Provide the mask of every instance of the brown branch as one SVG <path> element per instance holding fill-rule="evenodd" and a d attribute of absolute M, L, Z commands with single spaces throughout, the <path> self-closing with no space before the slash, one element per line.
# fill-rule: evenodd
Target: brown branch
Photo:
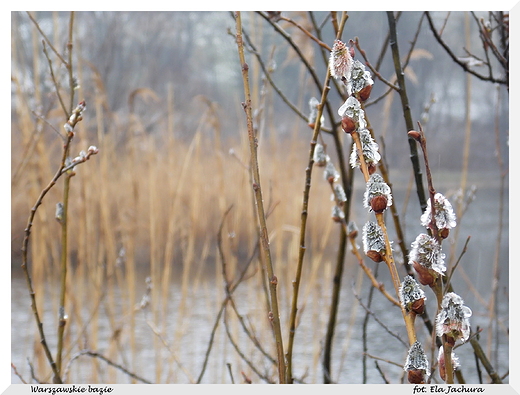
<path fill-rule="evenodd" d="M 466 72 L 484 81 L 488 81 L 505 85 L 509 87 L 508 81 L 494 78 L 492 75 L 486 76 L 480 74 L 471 69 L 466 63 L 461 61 L 453 52 L 451 49 L 441 37 L 434 26 L 433 21 L 429 12 L 425 12 L 427 18 L 429 23 L 430 29 L 438 43 L 443 47 L 447 54 L 451 57 L 453 61 L 457 64 Z"/>

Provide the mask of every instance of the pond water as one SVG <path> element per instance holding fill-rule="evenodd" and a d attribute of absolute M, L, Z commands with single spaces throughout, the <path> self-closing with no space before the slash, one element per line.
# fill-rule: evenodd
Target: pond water
<path fill-rule="evenodd" d="M 168 307 L 166 325 L 154 328 L 154 314 L 145 308 L 135 313 L 129 324 L 124 317 L 117 317 L 115 324 L 106 304 L 101 304 L 97 321 L 97 351 L 106 356 L 113 355 L 115 360 L 139 376 L 151 382 L 170 383 L 188 383 L 196 381 L 202 369 L 213 327 L 221 303 L 224 299 L 223 286 L 210 277 L 203 277 L 195 292 L 183 295 L 179 279 L 171 284 L 171 300 Z M 480 189 L 470 211 L 464 218 L 459 237 L 463 240 L 471 235 L 469 247 L 461 262 L 470 280 L 461 275 L 454 276 L 453 285 L 473 311 L 471 320 L 472 330 L 482 327 L 481 342 L 485 351 L 489 333 L 496 339 L 489 356 L 496 369 L 501 375 L 509 370 L 509 279 L 508 256 L 509 222 L 506 213 L 500 257 L 499 310 L 499 326 L 493 326 L 490 333 L 488 313 L 480 298 L 489 300 L 496 243 L 496 230 L 489 236 L 486 229 L 496 229 L 498 206 L 496 191 Z M 403 377 L 402 367 L 395 365 L 403 363 L 407 349 L 396 336 L 406 340 L 401 312 L 378 294 L 370 307 L 372 314 L 366 328 L 366 351 L 369 356 L 366 360 L 367 383 L 384 383 L 386 377 L 391 383 L 398 383 Z M 332 379 L 340 384 L 363 383 L 363 322 L 366 312 L 356 299 L 355 290 L 359 283 L 358 266 L 347 265 L 344 276 L 332 361 Z M 306 383 L 321 383 L 323 379 L 321 364 L 324 339 L 330 301 L 330 287 L 317 287 L 307 295 L 296 337 L 293 362 L 295 377 Z M 31 311 L 25 280 L 17 270 L 13 270 L 11 292 L 11 358 L 18 371 L 26 380 L 30 380 L 29 361 L 35 362 L 35 349 L 39 349 L 36 327 Z M 243 372 L 256 383 L 264 383 L 238 355 L 227 337 L 221 318 L 215 337 L 202 383 L 231 383 L 231 373 L 236 382 L 244 382 Z M 235 296 L 238 309 L 269 353 L 274 356 L 272 337 L 261 321 L 265 315 L 264 302 L 248 287 L 238 287 Z M 128 375 L 88 356 L 76 358 L 70 369 L 70 379 L 77 383 L 91 382 L 93 368 L 99 380 L 112 380 L 118 383 L 132 383 Z M 261 372 L 276 381 L 276 370 L 245 337 L 236 319 L 230 320 L 230 331 L 250 359 Z M 456 350 L 467 383 L 478 383 L 480 368 L 485 382 L 489 379 L 483 368 L 476 364 L 470 344 L 464 344 Z M 43 316 L 44 323 L 55 323 L 55 308 L 48 301 Z M 51 350 L 55 350 L 55 328 L 45 325 Z M 418 337 L 428 339 L 423 324 L 418 320 Z M 386 270 L 379 270 L 380 279 L 391 288 Z M 136 293 L 138 301 L 146 291 L 144 279 Z M 367 278 L 359 296 L 367 303 Z M 115 289 L 116 306 L 126 303 Z M 21 383 L 20 378 L 12 371 L 12 383 Z M 288 308 L 281 319 L 287 329 Z M 83 319 L 87 321 L 91 312 L 85 310 Z M 415 224 L 409 224 L 407 231 L 414 232 Z M 461 251 L 463 242 L 459 242 L 457 251 Z M 88 337 L 88 332 L 74 336 Z M 433 299 L 433 294 L 427 292 L 428 299 Z M 128 332 L 132 328 L 134 335 Z"/>

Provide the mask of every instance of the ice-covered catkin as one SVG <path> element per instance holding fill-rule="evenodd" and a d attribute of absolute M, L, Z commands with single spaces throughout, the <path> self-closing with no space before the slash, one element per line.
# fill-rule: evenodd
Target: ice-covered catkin
<path fill-rule="evenodd" d="M 410 276 L 406 276 L 403 281 L 400 287 L 399 291 L 399 295 L 401 303 L 404 309 L 408 312 L 413 312 L 416 314 L 422 314 L 424 311 L 424 303 L 426 299 L 425 293 L 420 287 L 416 280 Z"/>
<path fill-rule="evenodd" d="M 350 76 L 347 83 L 347 91 L 349 95 L 357 97 L 359 101 L 363 102 L 367 100 L 369 97 L 374 83 L 371 76 L 370 72 L 366 68 L 359 60 L 354 60 L 351 67 L 350 72 Z"/>
<path fill-rule="evenodd" d="M 417 340 L 409 349 L 404 367 L 404 369 L 408 374 L 408 382 L 415 384 L 422 384 L 426 382 L 426 376 L 430 375 L 429 363 L 421 343 Z"/>
<path fill-rule="evenodd" d="M 377 163 L 381 160 L 381 156 L 378 151 L 379 147 L 372 137 L 368 129 L 364 128 L 357 131 L 359 136 L 362 149 L 362 153 L 370 174 L 372 174 L 375 172 Z M 356 144 L 353 144 L 349 162 L 352 168 L 358 168 L 361 164 Z"/>
<path fill-rule="evenodd" d="M 382 230 L 379 225 L 372 221 L 368 221 L 363 227 L 362 233 L 363 245 L 365 254 L 375 262 L 381 262 L 386 252 L 386 247 L 384 235 Z"/>
<path fill-rule="evenodd" d="M 339 223 L 343 221 L 345 217 L 344 213 L 341 208 L 337 205 L 335 205 L 334 207 L 333 205 L 331 217 L 333 220 L 334 221 Z"/>
<path fill-rule="evenodd" d="M 350 96 L 340 107 L 338 110 L 338 114 L 342 119 L 342 129 L 347 133 L 351 133 L 357 130 L 366 128 L 367 124 L 364 111 L 361 107 L 361 104 L 354 96 Z"/>
<path fill-rule="evenodd" d="M 370 177 L 366 185 L 366 190 L 364 196 L 363 204 L 365 208 L 368 208 L 376 213 L 382 213 L 388 207 L 392 205 L 392 199 L 391 190 L 389 186 L 384 182 L 383 178 L 380 174 L 374 173 Z"/>
<path fill-rule="evenodd" d="M 441 309 L 436 318 L 436 331 L 438 336 L 441 337 L 445 335 L 453 339 L 453 342 L 460 340 L 464 342 L 469 338 L 470 332 L 470 326 L 469 317 L 471 317 L 472 313 L 471 309 L 464 305 L 464 301 L 460 296 L 453 292 L 448 292 L 443 298 L 441 304 Z"/>
<path fill-rule="evenodd" d="M 314 150 L 313 156 L 313 160 L 314 162 L 317 166 L 322 167 L 326 166 L 327 162 L 329 161 L 329 157 L 325 152 L 324 146 L 321 144 L 317 143 Z"/>
<path fill-rule="evenodd" d="M 317 118 L 318 112 L 318 107 L 320 103 L 319 100 L 314 97 L 312 97 L 309 101 L 309 110 L 310 110 L 308 118 L 308 124 L 312 129 L 313 127 L 314 129 Z M 323 114 L 320 118 L 320 125 L 323 125 L 324 119 L 324 118 Z"/>
<path fill-rule="evenodd" d="M 347 201 L 347 197 L 343 187 L 341 184 L 335 184 L 334 187 L 334 193 L 333 197 L 337 204 L 341 206 Z"/>
<path fill-rule="evenodd" d="M 331 184 L 339 180 L 340 176 L 339 172 L 336 169 L 332 162 L 333 161 L 327 161 L 324 172 L 324 178 Z"/>
<path fill-rule="evenodd" d="M 435 212 L 434 216 L 435 224 L 439 232 L 440 237 L 445 238 L 449 235 L 449 231 L 456 226 L 456 216 L 451 204 L 445 196 L 440 193 L 436 193 L 434 196 L 434 204 Z M 431 228 L 432 215 L 431 198 L 427 202 L 427 208 L 420 218 L 421 224 L 427 228 Z"/>
<path fill-rule="evenodd" d="M 432 237 L 427 234 L 419 234 L 414 242 L 412 242 L 411 249 L 409 253 L 409 264 L 413 266 L 417 274 L 418 279 L 422 285 L 432 285 L 438 277 L 444 275 L 446 268 L 444 260 L 445 256 L 441 249 L 441 245 Z"/>

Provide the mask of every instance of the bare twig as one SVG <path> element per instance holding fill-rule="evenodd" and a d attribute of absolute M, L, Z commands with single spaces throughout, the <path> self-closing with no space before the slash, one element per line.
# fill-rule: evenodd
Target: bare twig
<path fill-rule="evenodd" d="M 487 76 L 481 74 L 476 72 L 468 66 L 467 62 L 462 61 L 455 55 L 451 49 L 442 38 L 437 31 L 434 25 L 433 21 L 431 17 L 430 12 L 425 12 L 427 18 L 429 23 L 430 29 L 438 43 L 443 47 L 447 54 L 451 57 L 453 61 L 457 64 L 466 72 L 482 80 L 505 85 L 509 89 L 509 83 L 507 79 L 498 79 L 494 77 L 491 73 Z"/>
<path fill-rule="evenodd" d="M 130 371 L 121 365 L 116 363 L 99 353 L 94 351 L 88 350 L 81 350 L 72 357 L 68 363 L 65 369 L 64 376 L 66 377 L 70 368 L 72 363 L 77 359 L 82 356 L 88 356 L 100 359 L 105 362 L 109 365 L 121 371 L 130 377 L 143 383 L 148 384 L 153 384 L 150 380 L 145 379 Z"/>
<path fill-rule="evenodd" d="M 388 333 L 393 337 L 397 339 L 403 346 L 407 348 L 409 347 L 407 343 L 403 340 L 401 338 L 399 335 L 393 332 L 378 318 L 376 314 L 367 307 L 363 302 L 358 294 L 353 289 L 353 293 L 356 298 L 365 311 L 373 317 L 374 317 L 375 321 Z"/>
<path fill-rule="evenodd" d="M 269 284 L 271 310 L 269 313 L 269 318 L 272 323 L 276 344 L 278 361 L 279 383 L 286 383 L 286 368 L 281 329 L 277 289 L 278 280 L 274 273 L 269 244 L 269 238 L 267 230 L 265 211 L 264 209 L 257 153 L 258 140 L 254 134 L 252 116 L 251 96 L 249 86 L 249 78 L 248 73 L 249 67 L 245 60 L 241 16 L 240 12 L 236 12 L 236 16 L 237 44 L 243 79 L 245 99 L 243 106 L 246 116 L 252 167 L 253 179 L 253 186 L 257 209 L 257 213 L 261 234 L 261 242 L 263 255 L 265 259 L 265 269 Z"/>
<path fill-rule="evenodd" d="M 387 14 L 389 24 L 390 38 L 390 45 L 391 45 L 395 71 L 399 87 L 399 91 L 406 127 L 408 131 L 413 129 L 413 122 L 411 114 L 411 110 L 407 95 L 404 74 L 401 64 L 398 44 L 397 40 L 396 19 L 393 11 L 388 11 Z M 413 138 L 408 137 L 408 139 L 410 150 L 410 157 L 414 171 L 417 192 L 421 209 L 421 214 L 426 208 L 426 198 L 422 181 L 422 175 L 419 163 L 416 144 Z"/>

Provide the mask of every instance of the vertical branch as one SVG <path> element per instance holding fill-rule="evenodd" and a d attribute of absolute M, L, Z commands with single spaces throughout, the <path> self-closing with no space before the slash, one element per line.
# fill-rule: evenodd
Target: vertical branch
<path fill-rule="evenodd" d="M 245 60 L 242 30 L 241 13 L 237 11 L 235 14 L 236 22 L 236 38 L 242 73 L 244 87 L 245 101 L 242 105 L 246 114 L 247 126 L 251 158 L 253 181 L 253 187 L 257 209 L 258 220 L 260 225 L 261 244 L 265 261 L 265 268 L 269 283 L 269 287 L 271 306 L 271 310 L 269 313 L 269 319 L 272 324 L 275 337 L 278 360 L 279 383 L 286 383 L 286 366 L 284 356 L 277 291 L 277 286 L 278 280 L 274 273 L 269 244 L 269 238 L 267 229 L 265 211 L 264 209 L 257 154 L 258 141 L 254 133 L 252 117 L 251 98 L 248 73 L 249 67 Z"/>
<path fill-rule="evenodd" d="M 335 270 L 333 278 L 333 286 L 329 317 L 325 338 L 323 364 L 323 373 L 324 383 L 331 383 L 331 368 L 332 346 L 336 324 L 340 297 L 341 285 L 341 281 L 343 274 L 345 254 L 347 245 L 347 233 L 345 227 L 341 226 L 340 232 L 337 257 Z M 333 136 L 338 159 L 340 172 L 344 190 L 347 196 L 347 201 L 344 206 L 345 221 L 348 221 L 350 209 L 350 198 L 352 191 L 352 184 L 353 180 L 352 173 L 352 169 L 347 170 L 347 166 L 345 162 L 342 140 L 340 135 L 341 131 L 336 127 L 333 131 Z M 348 14 L 343 12 L 339 26 L 335 27 L 336 38 L 340 39 L 343 33 L 344 27 L 348 18 Z M 334 27 L 336 17 L 335 13 L 331 13 L 333 23 Z M 331 123 L 333 119 L 330 115 Z"/>
<path fill-rule="evenodd" d="M 396 20 L 393 11 L 388 11 L 387 14 L 389 24 L 390 36 L 390 42 L 396 75 L 399 87 L 398 91 L 401 101 L 407 131 L 413 130 L 413 122 L 409 103 L 406 90 L 404 74 L 401 64 L 397 39 Z M 422 181 L 422 175 L 419 162 L 416 143 L 413 138 L 408 137 L 408 139 L 410 150 L 410 159 L 411 159 L 414 172 L 417 192 L 422 212 L 426 209 L 426 198 Z"/>
<path fill-rule="evenodd" d="M 62 212 L 60 220 L 61 228 L 61 251 L 60 264 L 61 268 L 60 273 L 60 291 L 59 306 L 58 329 L 57 336 L 58 340 L 57 347 L 56 364 L 58 373 L 61 374 L 63 345 L 64 333 L 67 320 L 65 310 L 66 287 L 67 267 L 68 243 L 67 233 L 68 225 L 68 215 L 70 180 L 73 175 L 73 171 L 69 171 L 65 176 L 64 184 Z"/>
<path fill-rule="evenodd" d="M 308 165 L 305 172 L 305 185 L 301 215 L 299 249 L 296 277 L 293 283 L 293 296 L 291 308 L 290 327 L 287 354 L 287 378 L 289 383 L 292 383 L 292 358 L 296 325 L 296 321 L 298 306 L 298 296 L 303 265 L 303 261 L 306 248 L 305 242 L 307 217 L 312 174 L 314 152 L 321 127 L 321 119 L 329 90 L 330 71 L 328 67 L 323 87 L 322 93 L 312 137 L 310 144 L 309 158 Z M 347 18 L 346 12 L 344 13 L 336 36 L 340 37 Z"/>
<path fill-rule="evenodd" d="M 72 170 L 66 173 L 63 191 L 63 210 L 61 222 L 61 254 L 60 263 L 61 267 L 60 286 L 60 296 L 59 315 L 57 336 L 58 340 L 56 360 L 57 370 L 61 376 L 63 344 L 65 328 L 67 320 L 65 310 L 66 289 L 68 258 L 68 239 L 67 235 L 68 229 L 68 214 L 70 185 L 70 181 L 75 172 Z M 67 49 L 68 55 L 67 69 L 69 76 L 69 113 L 72 113 L 74 98 L 74 80 L 72 66 L 72 46 L 74 19 L 74 12 L 70 13 Z M 64 148 L 65 159 L 70 155 L 70 145 L 66 145 Z"/>
<path fill-rule="evenodd" d="M 72 10 L 70 14 L 69 26 L 67 47 L 68 53 L 68 61 L 66 66 L 68 71 L 69 77 L 70 98 L 69 99 L 69 113 L 71 113 L 74 107 L 74 84 L 75 86 L 74 80 L 72 62 L 73 37 L 74 18 L 75 14 Z"/>

